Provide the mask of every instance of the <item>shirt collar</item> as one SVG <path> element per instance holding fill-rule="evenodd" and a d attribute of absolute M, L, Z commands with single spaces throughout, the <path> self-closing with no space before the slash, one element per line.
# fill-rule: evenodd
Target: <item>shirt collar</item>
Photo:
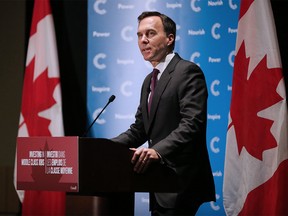
<path fill-rule="evenodd" d="M 159 73 L 157 77 L 159 80 L 163 72 L 166 68 L 172 59 L 175 55 L 175 53 L 173 52 L 169 54 L 165 57 L 164 61 L 160 62 L 155 68 L 159 70 Z"/>

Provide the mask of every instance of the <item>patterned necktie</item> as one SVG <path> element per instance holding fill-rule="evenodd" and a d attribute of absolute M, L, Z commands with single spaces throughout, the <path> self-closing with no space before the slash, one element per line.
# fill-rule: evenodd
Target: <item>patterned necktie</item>
<path fill-rule="evenodd" d="M 152 74 L 152 76 L 150 86 L 150 94 L 148 104 L 148 113 L 150 113 L 150 110 L 153 98 L 154 92 L 155 86 L 156 88 L 157 80 L 158 82 L 157 76 L 160 71 L 159 70 L 154 68 Z"/>

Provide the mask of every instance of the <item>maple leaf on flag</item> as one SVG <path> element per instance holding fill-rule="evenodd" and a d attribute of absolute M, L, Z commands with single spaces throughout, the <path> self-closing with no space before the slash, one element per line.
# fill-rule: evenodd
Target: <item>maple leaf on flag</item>
<path fill-rule="evenodd" d="M 40 116 L 39 113 L 52 107 L 56 102 L 53 97 L 53 93 L 56 87 L 60 82 L 60 78 L 48 78 L 48 67 L 34 80 L 35 56 L 26 68 L 24 85 L 25 85 L 23 92 L 23 98 L 22 100 L 26 102 L 23 103 L 22 112 L 23 117 L 27 127 L 28 133 L 31 136 L 51 136 L 51 131 L 50 133 L 49 127 L 51 120 Z M 41 134 L 38 133 L 41 132 Z"/>
<path fill-rule="evenodd" d="M 248 68 L 250 59 L 246 57 L 245 44 L 243 40 L 236 57 L 238 58 L 235 58 L 233 84 L 231 108 L 231 115 L 232 121 L 228 128 L 230 128 L 233 124 L 235 128 L 239 156 L 244 146 L 248 153 L 257 159 L 262 160 L 262 155 L 264 151 L 272 148 L 277 147 L 277 143 L 270 130 L 272 126 L 273 122 L 272 120 L 260 117 L 258 113 L 263 110 L 270 107 L 283 99 L 276 91 L 277 86 L 282 78 L 281 69 L 279 68 L 273 68 L 271 69 L 267 68 L 267 56 L 265 55 L 254 69 L 248 78 Z"/>

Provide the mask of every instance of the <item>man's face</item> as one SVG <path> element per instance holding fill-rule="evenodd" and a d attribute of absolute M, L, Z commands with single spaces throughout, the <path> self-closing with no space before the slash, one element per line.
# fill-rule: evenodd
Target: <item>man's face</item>
<path fill-rule="evenodd" d="M 161 20 L 160 17 L 154 16 L 150 16 L 152 17 L 148 17 L 144 18 L 140 23 L 139 22 L 137 36 L 138 34 L 138 45 L 141 52 L 145 60 L 149 61 L 153 66 L 154 68 L 169 52 L 169 50 L 168 45 L 172 44 L 173 40 L 174 42 L 174 37 L 171 33 L 168 37 L 164 31 L 164 28 Z"/>

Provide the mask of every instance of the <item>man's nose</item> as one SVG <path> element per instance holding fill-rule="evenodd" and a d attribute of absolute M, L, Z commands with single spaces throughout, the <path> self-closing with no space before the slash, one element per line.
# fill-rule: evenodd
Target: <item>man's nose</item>
<path fill-rule="evenodd" d="M 144 43 L 148 43 L 149 42 L 148 37 L 144 34 L 143 34 L 140 39 L 141 42 Z"/>

